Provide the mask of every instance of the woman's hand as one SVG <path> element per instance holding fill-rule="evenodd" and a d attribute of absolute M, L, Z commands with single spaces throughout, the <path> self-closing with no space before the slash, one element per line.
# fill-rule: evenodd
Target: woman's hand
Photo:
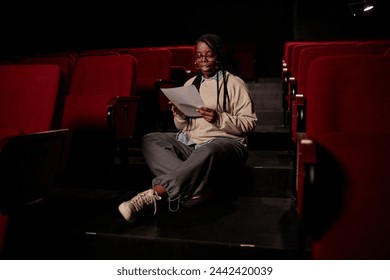
<path fill-rule="evenodd" d="M 171 102 L 168 103 L 171 105 L 171 110 L 174 116 L 177 115 L 183 116 L 182 115 L 184 114 Z"/>
<path fill-rule="evenodd" d="M 197 108 L 197 112 L 199 112 L 206 121 L 210 123 L 214 123 L 216 121 L 218 114 L 215 110 L 205 107 L 199 107 Z"/>

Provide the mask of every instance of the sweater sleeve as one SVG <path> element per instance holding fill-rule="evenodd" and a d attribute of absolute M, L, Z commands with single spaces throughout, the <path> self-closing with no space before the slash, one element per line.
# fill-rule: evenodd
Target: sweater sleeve
<path fill-rule="evenodd" d="M 255 128 L 258 120 L 256 114 L 253 101 L 250 93 L 248 88 L 244 82 L 240 79 L 236 77 L 235 82 L 231 83 L 228 89 L 230 94 L 230 110 L 227 112 L 219 112 L 217 120 L 215 124 L 218 128 L 227 133 L 238 136 L 244 136 L 252 132 Z"/>

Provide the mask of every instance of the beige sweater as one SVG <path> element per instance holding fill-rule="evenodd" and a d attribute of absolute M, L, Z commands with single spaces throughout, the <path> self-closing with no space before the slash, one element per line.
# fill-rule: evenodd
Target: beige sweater
<path fill-rule="evenodd" d="M 201 84 L 199 91 L 202 99 L 206 107 L 217 110 L 218 114 L 217 120 L 212 124 L 201 118 L 192 118 L 191 123 L 186 116 L 175 115 L 174 121 L 177 129 L 186 133 L 188 137 L 198 144 L 204 143 L 217 137 L 228 137 L 233 138 L 245 143 L 246 141 L 246 136 L 254 130 L 257 122 L 257 118 L 252 98 L 247 86 L 245 82 L 240 78 L 227 72 L 228 83 L 227 83 L 229 99 L 227 103 L 227 112 L 222 112 L 223 100 L 223 80 L 221 76 L 219 81 L 220 91 L 220 108 L 216 109 L 217 103 L 217 82 L 215 78 L 205 79 Z M 190 85 L 196 77 L 193 77 L 186 82 L 185 85 Z"/>

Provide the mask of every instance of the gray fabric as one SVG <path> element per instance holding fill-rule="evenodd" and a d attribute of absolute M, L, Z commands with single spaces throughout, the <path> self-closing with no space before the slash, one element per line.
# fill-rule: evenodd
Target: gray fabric
<path fill-rule="evenodd" d="M 158 184 L 164 186 L 167 192 L 170 200 L 180 199 L 185 200 L 205 189 L 215 187 L 213 184 L 223 181 L 229 180 L 229 176 L 234 179 L 234 171 L 244 166 L 247 158 L 247 147 L 238 140 L 226 138 L 217 138 L 203 145 L 186 145 L 176 139 L 176 133 L 168 133 L 154 132 L 143 136 L 142 149 L 144 157 L 150 169 L 156 177 L 152 181 L 152 185 Z"/>

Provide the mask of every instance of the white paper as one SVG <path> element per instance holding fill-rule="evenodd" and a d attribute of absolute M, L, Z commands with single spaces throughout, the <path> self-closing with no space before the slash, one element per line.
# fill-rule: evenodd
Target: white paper
<path fill-rule="evenodd" d="M 189 85 L 185 86 L 170 88 L 161 88 L 162 91 L 171 102 L 182 112 L 187 116 L 192 117 L 200 117 L 201 115 L 196 110 L 199 106 L 204 106 L 204 103 L 200 96 L 200 95 L 195 85 Z"/>

